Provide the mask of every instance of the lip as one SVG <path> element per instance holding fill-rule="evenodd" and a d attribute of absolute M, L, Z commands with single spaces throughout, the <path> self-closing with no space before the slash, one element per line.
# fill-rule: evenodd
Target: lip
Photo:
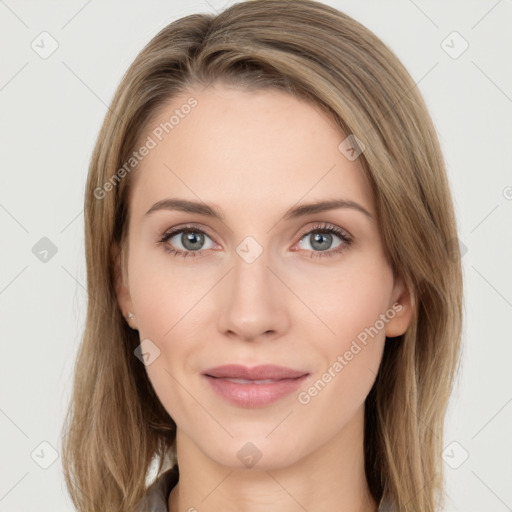
<path fill-rule="evenodd" d="M 220 396 L 232 404 L 249 408 L 263 407 L 277 401 L 295 391 L 309 376 L 309 372 L 273 365 L 262 365 L 250 368 L 241 365 L 231 364 L 208 369 L 203 372 L 203 376 L 209 383 L 214 391 Z M 260 383 L 256 382 L 252 383 L 247 381 L 265 381 Z"/>

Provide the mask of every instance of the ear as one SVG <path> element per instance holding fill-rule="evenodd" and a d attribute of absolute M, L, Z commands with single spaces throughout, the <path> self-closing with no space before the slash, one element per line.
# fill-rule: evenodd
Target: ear
<path fill-rule="evenodd" d="M 394 316 L 387 322 L 385 331 L 386 337 L 393 338 L 404 334 L 410 324 L 414 314 L 416 306 L 414 294 L 401 277 L 397 277 L 395 281 L 392 293 L 391 301 L 389 305 L 389 309 L 395 312 Z"/>
<path fill-rule="evenodd" d="M 118 304 L 122 314 L 131 328 L 136 330 L 136 319 L 133 312 L 133 307 L 129 291 L 128 278 L 125 267 L 123 264 L 121 250 L 118 244 L 114 242 L 111 248 L 111 256 L 113 264 L 115 288 Z"/>

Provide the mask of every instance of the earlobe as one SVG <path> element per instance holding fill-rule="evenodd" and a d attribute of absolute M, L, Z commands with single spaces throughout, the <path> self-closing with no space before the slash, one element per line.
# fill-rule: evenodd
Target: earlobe
<path fill-rule="evenodd" d="M 394 288 L 392 297 L 393 299 L 389 305 L 389 310 L 390 314 L 388 316 L 390 319 L 386 325 L 385 333 L 387 337 L 391 338 L 403 335 L 406 331 L 410 324 L 414 315 L 415 307 L 416 307 L 414 294 L 409 287 L 405 285 L 402 279 L 398 279 Z"/>
<path fill-rule="evenodd" d="M 132 329 L 137 330 L 137 327 L 135 315 L 132 312 L 128 311 L 126 317 L 125 317 L 129 325 Z"/>
<path fill-rule="evenodd" d="M 131 328 L 136 330 L 136 322 L 135 315 L 132 313 L 133 309 L 126 276 L 123 270 L 121 251 L 117 243 L 113 243 L 111 250 L 111 256 L 113 265 L 115 288 L 118 304 L 122 314 Z"/>

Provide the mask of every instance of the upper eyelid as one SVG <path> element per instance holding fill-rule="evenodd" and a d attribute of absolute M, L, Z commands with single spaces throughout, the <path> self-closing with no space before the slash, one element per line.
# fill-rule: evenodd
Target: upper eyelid
<path fill-rule="evenodd" d="M 170 238 L 184 231 L 196 231 L 201 232 L 207 235 L 213 240 L 213 236 L 209 234 L 208 230 L 193 224 L 189 225 L 177 226 L 164 231 L 161 238 Z"/>

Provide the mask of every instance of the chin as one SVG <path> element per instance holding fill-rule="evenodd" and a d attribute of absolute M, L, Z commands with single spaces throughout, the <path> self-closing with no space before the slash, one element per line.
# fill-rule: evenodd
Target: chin
<path fill-rule="evenodd" d="M 245 435 L 237 436 L 225 443 L 218 442 L 219 451 L 213 452 L 209 449 L 204 451 L 216 462 L 221 465 L 234 470 L 238 469 L 273 470 L 285 468 L 291 465 L 300 458 L 300 453 L 294 445 L 289 445 L 283 444 L 282 440 L 277 438 L 273 439 L 271 437 L 266 438 L 268 432 L 262 434 L 251 436 L 246 433 Z"/>

